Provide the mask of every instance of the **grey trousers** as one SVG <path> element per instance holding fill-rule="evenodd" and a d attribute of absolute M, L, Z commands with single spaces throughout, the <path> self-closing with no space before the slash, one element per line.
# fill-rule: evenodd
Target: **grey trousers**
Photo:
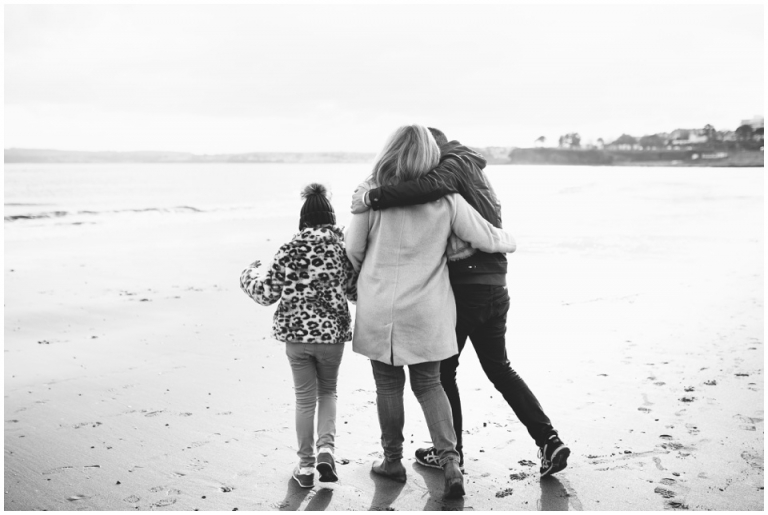
<path fill-rule="evenodd" d="M 322 344 L 286 343 L 286 353 L 292 370 L 296 400 L 295 420 L 298 444 L 298 453 L 301 467 L 313 467 L 315 463 L 315 413 L 317 410 L 317 435 L 316 448 L 326 447 L 335 448 L 337 394 L 336 389 L 339 369 L 344 349 L 344 344 Z"/>

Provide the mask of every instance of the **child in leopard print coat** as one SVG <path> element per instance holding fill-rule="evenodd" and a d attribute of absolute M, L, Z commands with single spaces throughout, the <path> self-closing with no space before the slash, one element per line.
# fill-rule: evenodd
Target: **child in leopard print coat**
<path fill-rule="evenodd" d="M 270 305 L 280 300 L 274 316 L 272 337 L 285 343 L 287 356 L 293 373 L 296 399 L 296 426 L 300 461 L 292 476 L 304 488 L 314 487 L 315 464 L 322 483 L 337 481 L 334 457 L 336 408 L 336 387 L 339 368 L 346 342 L 351 340 L 351 320 L 347 300 L 355 302 L 357 276 L 345 252 L 343 232 L 335 225 L 335 214 L 324 186 L 314 183 L 302 190 L 303 203 L 298 234 L 289 242 L 280 247 L 265 277 L 260 276 L 258 269 L 261 263 L 257 260 L 242 272 L 240 282 L 242 290 L 260 305 Z M 318 419 L 317 459 L 315 458 L 314 423 L 316 407 Z"/>

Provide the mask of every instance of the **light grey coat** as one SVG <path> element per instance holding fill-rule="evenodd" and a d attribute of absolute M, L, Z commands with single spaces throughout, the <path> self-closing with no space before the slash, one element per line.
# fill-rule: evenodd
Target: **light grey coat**
<path fill-rule="evenodd" d="M 359 272 L 357 309 L 353 337 L 353 350 L 373 360 L 398 366 L 443 360 L 458 353 L 455 331 L 456 309 L 447 266 L 446 249 L 450 236 L 454 234 L 483 252 L 513 252 L 516 248 L 514 238 L 508 233 L 491 225 L 458 194 L 451 194 L 436 201 L 421 205 L 393 208 L 354 215 L 346 234 L 346 252 L 355 269 Z"/>

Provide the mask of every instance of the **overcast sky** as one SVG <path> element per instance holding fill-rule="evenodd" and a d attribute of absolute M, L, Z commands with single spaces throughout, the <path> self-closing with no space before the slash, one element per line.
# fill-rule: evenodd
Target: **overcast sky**
<path fill-rule="evenodd" d="M 450 137 L 474 146 L 530 146 L 540 134 L 555 142 L 560 133 L 579 132 L 584 139 L 613 139 L 624 132 L 637 135 L 712 124 L 718 129 L 735 129 L 741 120 L 764 112 L 763 71 L 764 48 L 763 5 L 690 5 L 566 5 L 363 5 L 307 6 L 261 5 L 5 6 L 5 147 L 83 150 L 165 150 L 213 153 L 260 151 L 377 151 L 395 127 L 412 122 L 439 127 Z"/>

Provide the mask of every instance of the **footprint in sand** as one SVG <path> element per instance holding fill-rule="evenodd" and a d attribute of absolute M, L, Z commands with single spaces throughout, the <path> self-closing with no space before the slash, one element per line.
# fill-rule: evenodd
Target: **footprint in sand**
<path fill-rule="evenodd" d="M 658 487 L 654 488 L 654 492 L 660 495 L 664 498 L 666 499 L 670 499 L 676 496 L 676 493 L 670 490 L 664 488 Z"/>
<path fill-rule="evenodd" d="M 176 503 L 177 499 L 173 498 L 165 498 L 151 504 L 150 507 L 164 507 L 172 505 Z"/>
<path fill-rule="evenodd" d="M 78 423 L 71 426 L 73 429 L 77 429 L 90 425 L 95 428 L 96 427 L 97 427 L 103 424 L 100 422 L 81 422 L 83 423 Z"/>
<path fill-rule="evenodd" d="M 660 483 L 665 485 L 670 486 L 674 485 L 678 482 L 674 479 L 670 478 L 664 478 L 660 480 Z"/>
<path fill-rule="evenodd" d="M 644 413 L 650 413 L 652 410 L 648 408 L 644 407 L 639 407 L 638 410 Z"/>
<path fill-rule="evenodd" d="M 752 431 L 756 431 L 755 423 L 764 421 L 760 418 L 753 418 L 738 414 L 733 417 L 742 422 L 738 427 L 743 430 Z"/>
<path fill-rule="evenodd" d="M 653 460 L 658 470 L 662 471 L 667 470 L 662 466 L 660 458 L 656 457 L 654 457 Z"/>
<path fill-rule="evenodd" d="M 190 460 L 188 467 L 191 469 L 195 471 L 200 471 L 206 468 L 208 464 L 208 461 L 196 459 L 197 458 Z"/>
<path fill-rule="evenodd" d="M 166 487 L 164 486 L 157 486 L 149 489 L 150 492 L 155 493 L 165 490 Z"/>
<path fill-rule="evenodd" d="M 59 467 L 42 472 L 43 475 L 47 475 L 58 474 L 67 470 L 73 469 L 73 467 L 71 466 L 61 466 L 63 467 Z"/>
<path fill-rule="evenodd" d="M 135 495 L 131 495 L 131 496 L 124 498 L 123 501 L 130 504 L 134 504 L 139 502 L 141 498 Z"/>
<path fill-rule="evenodd" d="M 764 470 L 763 462 L 764 462 L 763 456 L 756 454 L 751 453 L 747 451 L 741 453 L 742 460 L 743 458 L 752 468 L 760 470 Z"/>

